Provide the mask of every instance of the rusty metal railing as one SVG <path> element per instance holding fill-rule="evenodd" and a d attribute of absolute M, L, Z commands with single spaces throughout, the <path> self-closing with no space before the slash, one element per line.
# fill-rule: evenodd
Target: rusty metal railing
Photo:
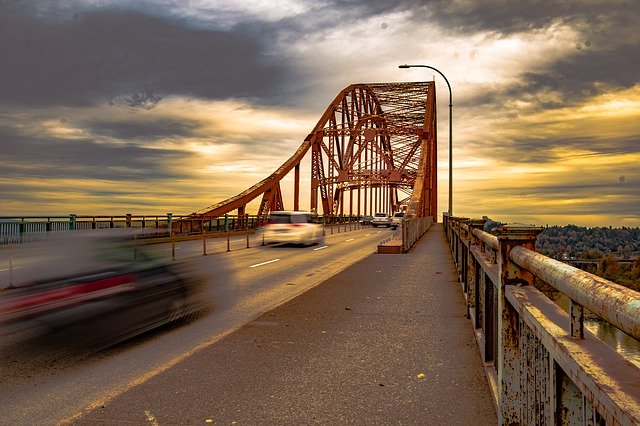
<path fill-rule="evenodd" d="M 483 231 L 484 221 L 445 215 L 444 222 L 447 236 L 467 305 L 467 315 L 473 325 L 501 424 L 588 424 L 595 425 L 640 424 L 640 369 L 603 342 L 584 330 L 584 314 L 585 310 L 618 328 L 639 341 L 640 335 L 640 293 L 621 286 L 535 252 L 535 242 L 541 227 L 503 226 L 493 235 Z M 535 287 L 541 281 L 567 296 L 570 301 L 569 313 L 563 310 Z"/>

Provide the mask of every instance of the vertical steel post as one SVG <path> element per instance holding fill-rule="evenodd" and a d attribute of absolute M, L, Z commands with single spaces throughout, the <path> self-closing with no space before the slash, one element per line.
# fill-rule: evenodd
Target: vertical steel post
<path fill-rule="evenodd" d="M 516 246 L 522 246 L 535 251 L 535 243 L 538 234 L 543 231 L 541 227 L 528 227 L 502 226 L 497 229 L 497 236 L 500 248 L 498 255 L 498 268 L 500 280 L 497 297 L 498 351 L 497 357 L 498 369 L 499 418 L 502 424 L 523 424 L 522 409 L 525 404 L 523 391 L 521 387 L 522 375 L 527 373 L 521 371 L 520 323 L 518 314 L 506 299 L 505 294 L 506 287 L 510 285 L 534 285 L 534 274 L 520 267 L 510 260 L 510 250 Z"/>
<path fill-rule="evenodd" d="M 293 206 L 295 211 L 299 211 L 299 206 L 300 184 L 300 163 L 297 163 L 294 168 L 294 195 Z"/>
<path fill-rule="evenodd" d="M 478 265 L 473 254 L 473 249 L 478 247 L 483 243 L 472 233 L 476 229 L 483 230 L 486 220 L 482 219 L 467 220 L 467 224 L 469 228 L 469 250 L 467 270 L 468 271 L 467 286 L 467 318 L 474 318 L 474 327 L 476 323 L 475 318 L 477 318 L 476 313 L 476 296 L 478 289 L 478 284 L 476 281 Z"/>
<path fill-rule="evenodd" d="M 575 339 L 584 339 L 584 307 L 572 300 L 570 300 L 569 310 L 570 314 L 571 322 L 571 337 Z"/>

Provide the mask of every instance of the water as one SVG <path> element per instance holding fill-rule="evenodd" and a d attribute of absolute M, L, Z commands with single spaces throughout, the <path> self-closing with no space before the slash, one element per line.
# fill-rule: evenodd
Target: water
<path fill-rule="evenodd" d="M 640 368 L 640 342 L 632 337 L 628 335 L 609 323 L 599 320 L 585 320 L 584 323 L 585 328 L 595 335 L 599 339 L 606 343 L 639 368 Z"/>
<path fill-rule="evenodd" d="M 584 319 L 584 328 L 590 332 L 640 369 L 640 342 L 609 323 L 603 320 L 595 318 Z M 569 300 L 564 294 L 553 294 L 552 300 L 568 313 Z M 588 314 L 585 309 L 585 316 Z"/>

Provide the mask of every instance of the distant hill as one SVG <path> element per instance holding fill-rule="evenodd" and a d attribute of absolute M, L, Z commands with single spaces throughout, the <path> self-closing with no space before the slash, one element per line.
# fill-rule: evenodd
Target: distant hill
<path fill-rule="evenodd" d="M 640 292 L 640 228 L 624 227 L 620 228 L 606 227 L 597 227 L 589 228 L 572 225 L 547 227 L 538 236 L 536 243 L 536 251 L 549 257 L 561 260 L 596 260 L 592 265 L 584 265 L 585 270 Z M 493 233 L 496 228 L 505 224 L 492 220 L 485 216 L 485 231 Z"/>
<path fill-rule="evenodd" d="M 618 228 L 608 227 L 596 227 L 590 228 L 573 225 L 547 226 L 538 237 L 535 250 L 552 258 L 561 259 L 571 258 L 576 259 L 599 259 L 608 254 L 619 260 L 629 260 L 640 256 L 640 227 L 633 228 L 627 227 Z M 485 216 L 486 223 L 484 229 L 488 232 L 494 232 L 496 228 L 505 224 L 493 220 Z"/>
<path fill-rule="evenodd" d="M 640 255 L 640 228 L 626 228 L 601 227 L 589 228 L 573 225 L 547 227 L 538 237 L 536 245 L 536 250 L 550 257 L 559 259 L 566 258 L 589 259 L 599 259 L 608 254 L 618 259 L 630 260 Z"/>

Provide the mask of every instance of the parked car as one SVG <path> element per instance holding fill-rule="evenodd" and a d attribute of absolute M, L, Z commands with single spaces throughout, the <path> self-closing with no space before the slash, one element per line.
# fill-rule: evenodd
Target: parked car
<path fill-rule="evenodd" d="M 400 224 L 401 224 L 404 217 L 404 212 L 396 212 L 391 219 L 391 226 L 393 229 L 397 229 Z"/>
<path fill-rule="evenodd" d="M 371 225 L 374 227 L 378 227 L 380 226 L 389 227 L 391 224 L 391 220 L 390 216 L 386 213 L 382 212 L 377 212 L 374 216 L 371 221 Z"/>
<path fill-rule="evenodd" d="M 323 227 L 319 222 L 317 214 L 306 211 L 272 211 L 266 223 L 263 228 L 263 233 L 265 243 L 272 244 L 279 243 L 306 244 L 318 244 L 324 242 Z"/>
<path fill-rule="evenodd" d="M 131 233 L 102 230 L 71 232 L 31 247 L 20 247 L 21 251 L 33 253 L 25 266 L 12 272 L 12 285 L 0 293 L 0 326 L 5 327 L 17 326 L 44 333 L 73 334 L 91 344 L 108 345 L 119 342 L 159 326 L 182 318 L 198 309 L 199 295 L 203 283 L 180 265 L 159 260 L 151 256 Z"/>
<path fill-rule="evenodd" d="M 363 215 L 360 220 L 360 224 L 364 226 L 365 225 L 370 225 L 373 218 L 373 216 L 371 215 Z"/>

